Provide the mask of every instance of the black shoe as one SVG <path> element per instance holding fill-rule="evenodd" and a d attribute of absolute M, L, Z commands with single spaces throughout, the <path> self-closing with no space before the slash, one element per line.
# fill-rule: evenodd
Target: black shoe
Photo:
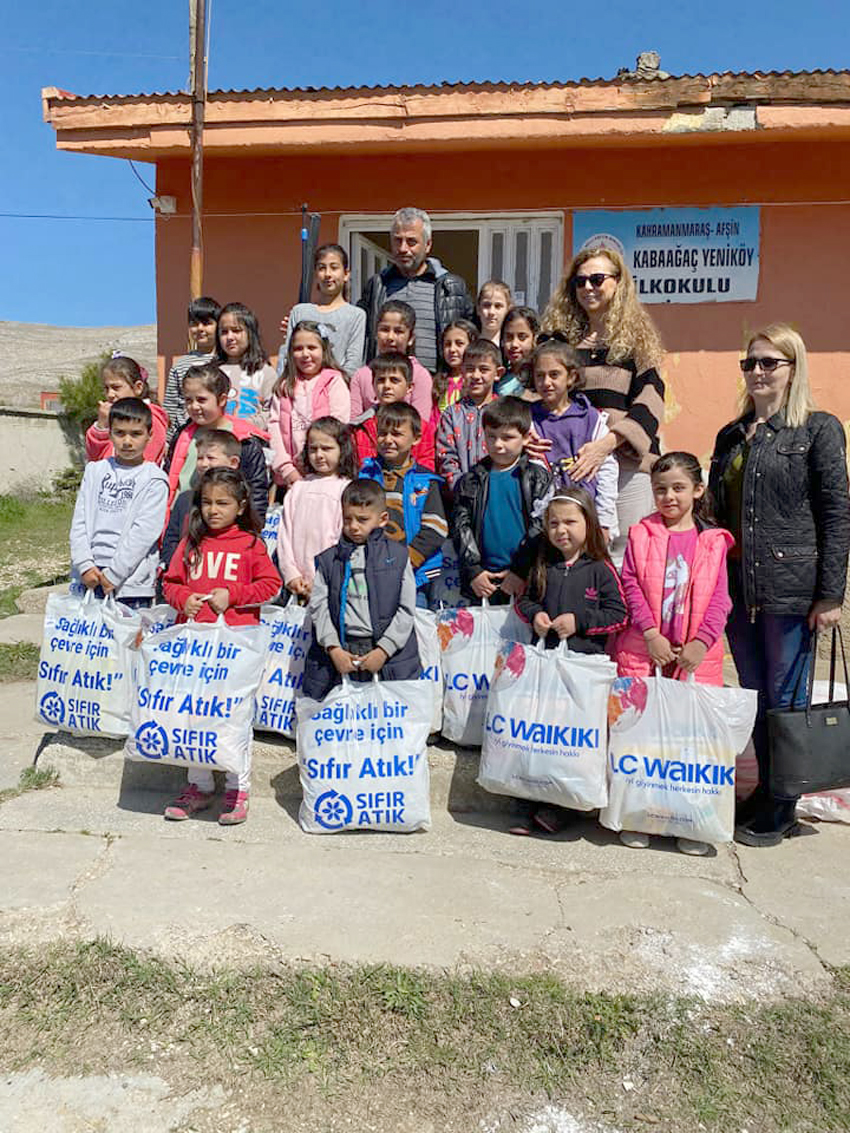
<path fill-rule="evenodd" d="M 799 835 L 802 831 L 795 818 L 796 801 L 775 800 L 767 799 L 759 812 L 748 822 L 735 827 L 735 840 L 739 843 L 755 847 L 771 847 L 780 844 L 785 838 Z"/>
<path fill-rule="evenodd" d="M 757 786 L 751 794 L 742 800 L 736 800 L 735 815 L 735 826 L 742 826 L 750 823 L 764 807 L 766 800 L 766 792 L 761 786 Z"/>

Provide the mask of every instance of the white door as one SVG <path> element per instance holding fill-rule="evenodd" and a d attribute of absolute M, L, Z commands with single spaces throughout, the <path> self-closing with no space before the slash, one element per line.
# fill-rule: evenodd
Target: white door
<path fill-rule="evenodd" d="M 359 299 L 366 282 L 373 275 L 381 271 L 391 263 L 387 251 L 371 241 L 361 232 L 352 232 L 350 259 L 351 273 L 350 290 L 353 303 Z"/>

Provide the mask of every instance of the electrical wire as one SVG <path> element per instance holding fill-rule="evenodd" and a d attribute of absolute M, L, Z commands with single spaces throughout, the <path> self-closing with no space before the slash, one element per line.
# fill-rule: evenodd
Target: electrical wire
<path fill-rule="evenodd" d="M 166 55 L 143 53 L 130 53 L 122 51 L 95 51 L 72 49 L 56 49 L 41 47 L 8 46 L 4 45 L 3 51 L 8 52 L 50 54 L 107 57 L 115 57 L 177 61 L 183 57 L 175 55 Z"/>
<path fill-rule="evenodd" d="M 128 159 L 130 167 L 136 177 L 151 196 L 155 196 L 155 190 L 150 187 L 144 180 L 139 173 L 132 159 Z"/>

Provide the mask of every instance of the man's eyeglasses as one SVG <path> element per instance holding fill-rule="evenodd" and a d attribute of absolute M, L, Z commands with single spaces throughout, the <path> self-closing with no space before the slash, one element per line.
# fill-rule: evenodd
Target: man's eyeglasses
<path fill-rule="evenodd" d="M 754 371 L 757 366 L 766 374 L 772 373 L 779 365 L 792 365 L 791 360 L 785 358 L 767 357 L 748 357 L 740 360 L 740 364 L 741 370 L 745 373 L 750 373 Z"/>
<path fill-rule="evenodd" d="M 618 278 L 616 274 L 610 273 L 597 272 L 588 275 L 578 274 L 573 278 L 573 285 L 576 289 L 581 290 L 585 288 L 589 283 L 592 288 L 599 289 L 607 278 Z"/>

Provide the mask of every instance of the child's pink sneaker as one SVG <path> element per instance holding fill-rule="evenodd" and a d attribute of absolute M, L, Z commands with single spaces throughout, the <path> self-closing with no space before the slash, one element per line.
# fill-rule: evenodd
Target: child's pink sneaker
<path fill-rule="evenodd" d="M 237 790 L 226 790 L 224 807 L 219 817 L 219 823 L 223 825 L 233 825 L 244 823 L 247 819 L 248 815 L 249 793 Z"/>
<path fill-rule="evenodd" d="M 207 809 L 211 806 L 213 799 L 213 793 L 202 792 L 195 784 L 188 784 L 180 796 L 173 802 L 167 806 L 164 812 L 164 817 L 169 820 L 178 821 L 186 820 L 193 814 Z"/>

